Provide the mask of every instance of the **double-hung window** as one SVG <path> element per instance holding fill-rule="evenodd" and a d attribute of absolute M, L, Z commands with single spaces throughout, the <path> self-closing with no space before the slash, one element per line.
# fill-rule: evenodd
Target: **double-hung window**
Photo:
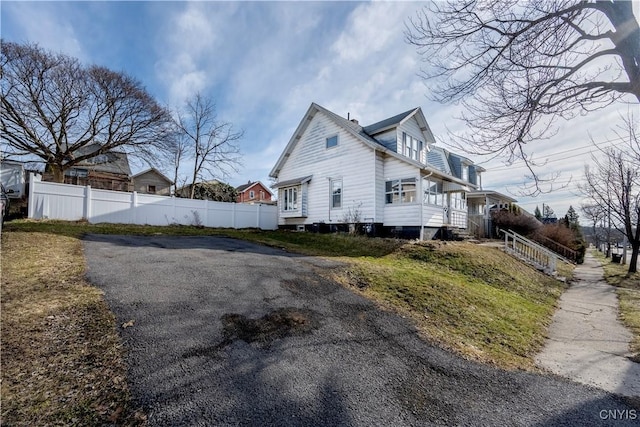
<path fill-rule="evenodd" d="M 386 204 L 403 203 L 412 203 L 416 201 L 416 178 L 404 178 L 406 179 L 401 179 L 386 181 L 385 186 L 385 200 Z"/>
<path fill-rule="evenodd" d="M 342 208 L 342 179 L 330 180 L 331 194 L 331 208 Z"/>
<path fill-rule="evenodd" d="M 294 211 L 298 209 L 298 191 L 297 187 L 289 187 L 283 189 L 283 200 L 282 211 Z"/>
<path fill-rule="evenodd" d="M 409 135 L 405 132 L 403 132 L 402 141 L 402 152 L 405 156 L 417 161 L 421 161 L 421 154 L 424 146 L 423 142 Z"/>

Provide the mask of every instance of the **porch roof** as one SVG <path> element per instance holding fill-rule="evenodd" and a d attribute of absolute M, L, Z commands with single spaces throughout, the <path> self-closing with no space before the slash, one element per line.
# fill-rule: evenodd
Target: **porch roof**
<path fill-rule="evenodd" d="M 512 203 L 517 202 L 517 200 L 509 196 L 503 194 L 496 191 L 490 190 L 476 190 L 470 192 L 466 194 L 467 200 L 472 199 L 482 199 L 489 198 L 493 200 L 497 200 Z"/>
<path fill-rule="evenodd" d="M 312 177 L 312 175 L 311 175 L 303 177 L 289 180 L 288 180 L 276 183 L 271 186 L 273 188 L 279 188 L 288 186 L 299 185 L 310 181 Z"/>

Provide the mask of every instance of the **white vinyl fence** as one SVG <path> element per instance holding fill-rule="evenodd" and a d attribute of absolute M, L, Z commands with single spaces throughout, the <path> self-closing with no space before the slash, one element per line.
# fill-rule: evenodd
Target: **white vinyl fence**
<path fill-rule="evenodd" d="M 113 223 L 151 225 L 165 225 L 175 224 L 227 228 L 258 228 L 268 230 L 277 229 L 277 207 L 272 205 L 255 205 L 186 199 L 163 196 L 93 189 L 89 186 L 82 186 L 43 182 L 31 173 L 30 180 L 29 203 L 29 218 L 38 219 L 77 220 L 85 219 L 92 223 Z"/>

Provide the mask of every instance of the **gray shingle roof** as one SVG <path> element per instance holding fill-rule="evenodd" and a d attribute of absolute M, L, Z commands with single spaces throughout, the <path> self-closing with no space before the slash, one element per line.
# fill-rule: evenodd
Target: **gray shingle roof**
<path fill-rule="evenodd" d="M 415 112 L 416 108 L 412 109 L 392 117 L 383 120 L 370 125 L 368 125 L 363 128 L 366 133 L 370 135 L 374 134 L 378 131 L 389 127 L 398 125 L 404 119 L 414 112 Z"/>
<path fill-rule="evenodd" d="M 114 151 L 111 151 L 82 161 L 74 166 L 74 168 L 79 168 L 102 172 L 105 172 L 129 176 L 131 175 L 131 171 L 126 153 Z M 100 148 L 100 144 L 90 144 L 80 148 L 73 153 L 76 155 L 81 156 L 98 151 Z"/>

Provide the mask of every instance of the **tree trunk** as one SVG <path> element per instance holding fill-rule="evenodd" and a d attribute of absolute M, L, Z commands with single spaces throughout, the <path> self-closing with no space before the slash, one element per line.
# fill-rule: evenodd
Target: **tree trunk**
<path fill-rule="evenodd" d="M 59 166 L 61 165 L 54 164 L 50 164 L 49 166 L 51 171 L 53 175 L 53 182 L 60 183 L 64 183 L 64 170 Z"/>
<path fill-rule="evenodd" d="M 638 255 L 640 251 L 640 244 L 635 244 L 633 245 L 632 246 L 632 253 L 629 265 L 628 273 L 633 273 L 637 272 L 637 267 Z"/>

